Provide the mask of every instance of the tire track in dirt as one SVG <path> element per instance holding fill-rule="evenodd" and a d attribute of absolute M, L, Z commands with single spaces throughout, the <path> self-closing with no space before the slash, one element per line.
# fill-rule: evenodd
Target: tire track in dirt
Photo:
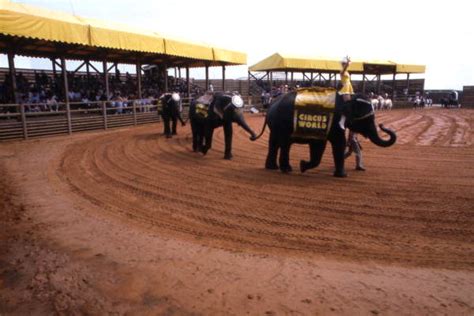
<path fill-rule="evenodd" d="M 263 170 L 268 140 L 268 130 L 258 142 L 250 142 L 247 134 L 240 127 L 234 126 L 233 161 L 222 160 L 224 141 L 222 128 L 215 131 L 213 147 L 206 156 L 192 152 L 190 130 L 182 127 L 179 137 L 167 139 L 156 133 L 156 126 L 139 128 L 105 135 L 75 143 L 64 150 L 57 174 L 64 184 L 60 190 L 95 206 L 91 211 L 120 218 L 125 224 L 158 231 L 167 235 L 240 251 L 273 252 L 291 252 L 295 255 L 321 255 L 350 260 L 373 260 L 397 264 L 474 269 L 474 220 L 472 178 L 474 171 L 471 163 L 474 153 L 470 126 L 474 111 L 461 110 L 454 113 L 444 110 L 413 111 L 409 109 L 377 113 L 377 121 L 396 130 L 399 138 L 397 145 L 384 150 L 364 141 L 364 158 L 370 169 L 364 174 L 349 172 L 349 179 L 332 178 L 333 163 L 329 144 L 320 167 L 305 174 L 297 172 L 289 175 Z M 292 165 L 297 166 L 299 160 L 309 158 L 307 146 L 296 145 L 292 149 Z M 264 118 L 254 116 L 247 119 L 254 130 L 260 130 Z"/>

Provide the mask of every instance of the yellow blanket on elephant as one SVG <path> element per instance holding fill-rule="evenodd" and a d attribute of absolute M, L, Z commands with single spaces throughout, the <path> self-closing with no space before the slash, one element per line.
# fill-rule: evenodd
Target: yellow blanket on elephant
<path fill-rule="evenodd" d="M 196 106 L 196 114 L 204 118 L 207 118 L 208 116 L 208 109 L 209 105 L 200 103 L 197 103 Z"/>
<path fill-rule="evenodd" d="M 331 88 L 311 87 L 313 88 L 302 88 L 297 90 L 296 94 L 294 110 L 294 127 L 292 137 L 326 140 L 331 126 L 335 111 L 336 95 L 336 90 Z"/>

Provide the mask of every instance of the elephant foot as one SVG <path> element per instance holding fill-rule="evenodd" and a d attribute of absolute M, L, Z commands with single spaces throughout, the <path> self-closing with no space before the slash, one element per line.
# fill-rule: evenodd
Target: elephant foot
<path fill-rule="evenodd" d="M 288 166 L 280 166 L 280 169 L 282 173 L 289 173 L 293 171 L 293 167 L 292 169 L 291 165 L 286 165 Z"/>
<path fill-rule="evenodd" d="M 308 162 L 303 160 L 301 160 L 300 163 L 300 171 L 303 173 L 309 169 L 311 169 L 308 166 Z"/>
<path fill-rule="evenodd" d="M 355 168 L 355 170 L 360 171 L 365 171 L 366 169 L 364 167 L 358 166 Z"/>
<path fill-rule="evenodd" d="M 172 135 L 168 134 L 167 133 L 166 138 L 172 138 Z"/>
<path fill-rule="evenodd" d="M 224 157 L 225 160 L 232 160 L 233 157 L 232 154 L 225 154 Z"/>
<path fill-rule="evenodd" d="M 344 178 L 348 176 L 347 175 L 345 171 L 335 171 L 334 173 L 334 177 Z"/>
<path fill-rule="evenodd" d="M 277 164 L 275 163 L 266 163 L 265 165 L 265 169 L 272 170 L 278 170 L 279 168 Z"/>
<path fill-rule="evenodd" d="M 206 155 L 209 149 L 205 147 L 204 146 L 201 150 L 202 154 L 205 155 Z"/>

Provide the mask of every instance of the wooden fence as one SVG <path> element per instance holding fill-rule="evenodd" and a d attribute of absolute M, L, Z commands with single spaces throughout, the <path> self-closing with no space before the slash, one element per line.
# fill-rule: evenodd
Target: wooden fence
<path fill-rule="evenodd" d="M 0 141 L 20 139 L 24 139 L 73 133 L 77 132 L 93 130 L 105 130 L 113 128 L 146 124 L 159 122 L 162 118 L 157 114 L 162 105 L 143 105 L 139 102 L 127 101 L 128 106 L 113 106 L 117 103 L 112 102 L 98 102 L 76 103 L 72 102 L 68 104 L 64 103 L 60 103 L 56 106 L 51 107 L 43 103 L 33 104 L 0 104 Z M 187 119 L 189 106 L 189 100 L 183 100 L 183 117 Z"/>

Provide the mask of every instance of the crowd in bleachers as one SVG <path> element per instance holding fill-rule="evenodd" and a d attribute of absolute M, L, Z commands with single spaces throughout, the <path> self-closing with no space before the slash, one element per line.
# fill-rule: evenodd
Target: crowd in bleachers
<path fill-rule="evenodd" d="M 262 91 L 260 96 L 260 100 L 264 109 L 267 109 L 272 102 L 281 95 L 294 90 L 301 87 L 307 87 L 311 86 L 311 81 L 307 81 L 303 82 L 296 82 L 291 85 L 286 84 L 274 85 L 269 88 L 268 82 L 261 85 Z M 374 110 L 388 110 L 392 109 L 393 103 L 392 99 L 389 97 L 388 93 L 377 94 L 370 92 L 367 96 L 371 102 Z M 328 86 L 323 83 L 315 83 L 314 86 Z"/>
<path fill-rule="evenodd" d="M 72 109 L 97 108 L 100 101 L 108 101 L 108 107 L 116 108 L 116 113 L 122 113 L 130 111 L 131 106 L 135 101 L 139 111 L 147 112 L 164 91 L 164 78 L 152 72 L 146 72 L 142 77 L 142 97 L 138 100 L 137 91 L 137 78 L 128 73 L 124 75 L 117 70 L 114 74 L 109 75 L 109 93 L 107 97 L 103 75 L 95 73 L 89 75 L 68 73 L 69 100 Z M 63 79 L 61 75 L 49 75 L 44 71 L 35 71 L 33 78 L 28 79 L 21 71 L 16 74 L 16 101 L 12 102 L 10 77 L 8 73 L 0 83 L 0 104 L 24 104 L 26 112 L 49 112 L 59 111 L 61 105 L 65 100 Z M 185 80 L 168 76 L 168 89 L 182 93 L 187 92 L 187 85 Z M 199 87 L 193 85 L 191 90 L 193 94 L 200 94 Z M 12 108 L 4 107 L 1 112 L 12 111 Z"/>

